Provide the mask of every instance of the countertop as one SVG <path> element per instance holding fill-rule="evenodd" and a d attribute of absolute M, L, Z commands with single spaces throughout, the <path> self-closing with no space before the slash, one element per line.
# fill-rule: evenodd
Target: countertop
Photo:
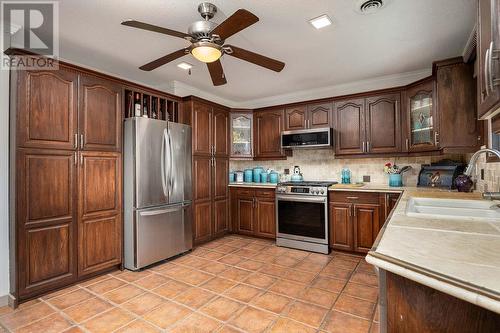
<path fill-rule="evenodd" d="M 230 182 L 228 186 L 231 187 L 242 187 L 261 188 L 276 188 L 277 184 L 269 183 L 264 183 L 244 182 Z"/>
<path fill-rule="evenodd" d="M 412 188 L 416 189 L 416 187 L 391 187 L 385 184 L 376 184 L 366 183 L 361 186 L 356 186 L 340 184 L 336 184 L 329 187 L 329 191 L 350 191 L 373 192 L 380 192 L 399 193 L 403 192 L 405 189 Z"/>
<path fill-rule="evenodd" d="M 391 215 L 384 225 L 366 259 L 370 263 L 378 267 L 440 291 L 485 308 L 500 314 L 500 220 L 459 219 L 447 218 L 419 218 L 406 216 L 406 208 L 410 197 L 424 197 L 454 199 L 481 199 L 480 193 L 462 193 L 433 189 L 404 187 L 403 193 Z"/>

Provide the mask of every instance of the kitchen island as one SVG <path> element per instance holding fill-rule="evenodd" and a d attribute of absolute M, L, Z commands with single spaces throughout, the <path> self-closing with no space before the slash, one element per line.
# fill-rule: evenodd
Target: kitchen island
<path fill-rule="evenodd" d="M 442 216 L 424 217 L 408 216 L 407 209 L 411 198 L 458 199 L 481 200 L 479 193 L 460 193 L 440 190 L 408 187 L 402 189 L 403 193 L 394 209 L 382 228 L 371 250 L 366 257 L 367 262 L 377 267 L 379 272 L 381 332 L 423 331 L 470 332 L 498 332 L 500 328 L 500 220 Z"/>

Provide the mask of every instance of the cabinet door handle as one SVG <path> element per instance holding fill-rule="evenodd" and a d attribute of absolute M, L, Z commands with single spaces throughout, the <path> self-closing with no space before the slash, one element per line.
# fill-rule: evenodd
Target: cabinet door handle
<path fill-rule="evenodd" d="M 80 154 L 80 165 L 83 166 L 83 154 Z"/>
<path fill-rule="evenodd" d="M 76 132 L 74 135 L 74 141 L 73 146 L 76 150 L 78 147 L 78 135 Z"/>
<path fill-rule="evenodd" d="M 80 148 L 83 149 L 84 147 L 84 134 L 80 134 Z"/>
<path fill-rule="evenodd" d="M 438 146 L 439 142 L 439 136 L 438 132 L 435 132 L 434 136 L 435 146 Z"/>
<path fill-rule="evenodd" d="M 353 205 L 353 216 L 356 217 L 356 209 Z"/>
<path fill-rule="evenodd" d="M 356 196 L 348 196 L 347 199 L 352 200 L 357 200 L 360 198 Z"/>
<path fill-rule="evenodd" d="M 363 141 L 362 146 L 362 151 L 364 154 L 365 150 L 365 141 Z"/>
<path fill-rule="evenodd" d="M 75 152 L 74 155 L 74 164 L 76 167 L 77 163 L 77 152 Z"/>
<path fill-rule="evenodd" d="M 485 91 L 485 95 L 488 96 L 489 96 L 489 77 L 488 79 L 489 71 L 488 67 L 489 61 L 489 54 L 490 50 L 489 47 L 486 51 L 485 57 L 484 70 L 484 77 Z"/>
<path fill-rule="evenodd" d="M 409 139 L 406 139 L 406 150 L 409 151 Z"/>
<path fill-rule="evenodd" d="M 366 143 L 367 148 L 366 149 L 368 153 L 370 150 L 370 143 L 368 140 Z"/>
<path fill-rule="evenodd" d="M 500 80 L 494 78 L 493 75 L 493 66 L 492 61 L 493 59 L 498 60 L 499 58 L 496 54 L 494 57 L 494 53 L 498 53 L 498 50 L 494 50 L 493 47 L 494 45 L 492 41 L 490 44 L 488 58 L 488 73 L 489 71 L 488 79 L 488 83 L 490 91 L 493 92 L 496 86 L 500 85 L 499 84 Z"/>

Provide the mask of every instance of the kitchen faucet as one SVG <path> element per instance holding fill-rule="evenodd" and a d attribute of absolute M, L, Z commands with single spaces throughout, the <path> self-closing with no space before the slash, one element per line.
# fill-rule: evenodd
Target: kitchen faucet
<path fill-rule="evenodd" d="M 464 173 L 466 176 L 471 177 L 476 165 L 478 159 L 480 154 L 483 153 L 491 153 L 495 155 L 500 159 L 500 151 L 493 149 L 488 148 L 484 148 L 479 150 L 473 154 L 466 169 Z"/>
<path fill-rule="evenodd" d="M 467 176 L 472 179 L 472 174 L 475 168 L 478 159 L 480 154 L 483 153 L 491 153 L 495 155 L 500 159 L 500 151 L 493 149 L 488 148 L 484 148 L 479 150 L 473 154 L 466 169 L 464 173 Z M 483 199 L 494 200 L 500 200 L 500 192 L 486 192 L 482 194 Z"/>

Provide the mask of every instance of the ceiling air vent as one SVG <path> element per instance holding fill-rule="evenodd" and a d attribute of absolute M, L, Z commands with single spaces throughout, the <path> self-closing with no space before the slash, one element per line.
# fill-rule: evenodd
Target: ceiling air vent
<path fill-rule="evenodd" d="M 357 2 L 357 11 L 363 14 L 370 14 L 374 13 L 379 10 L 384 6 L 386 1 L 382 0 L 362 0 Z"/>

